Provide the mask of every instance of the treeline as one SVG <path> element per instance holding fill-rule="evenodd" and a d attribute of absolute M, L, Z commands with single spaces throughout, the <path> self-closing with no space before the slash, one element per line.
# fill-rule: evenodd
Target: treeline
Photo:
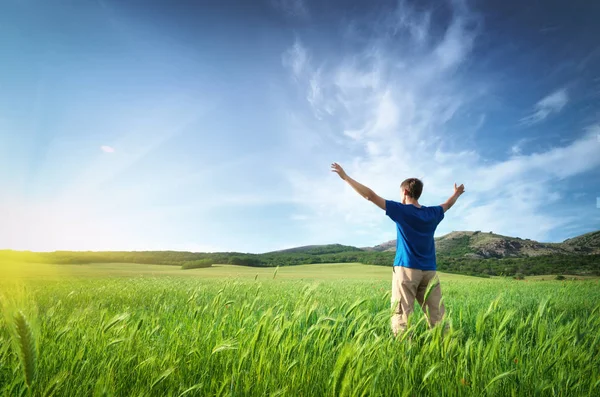
<path fill-rule="evenodd" d="M 185 270 L 188 269 L 205 268 L 213 266 L 212 265 L 212 260 L 208 259 L 199 259 L 201 260 L 196 260 L 183 263 L 181 267 L 181 268 Z"/>
<path fill-rule="evenodd" d="M 359 248 L 353 246 L 349 246 L 338 244 L 331 244 L 327 245 L 319 245 L 299 247 L 277 251 L 271 252 L 265 255 L 274 254 L 282 254 L 299 253 L 311 255 L 318 255 L 339 253 L 352 252 L 363 252 L 363 250 Z"/>
<path fill-rule="evenodd" d="M 184 268 L 205 267 L 215 264 L 228 264 L 244 266 L 261 267 L 290 266 L 307 264 L 330 263 L 359 263 L 382 266 L 392 266 L 395 253 L 358 250 L 335 252 L 336 249 L 341 250 L 343 246 L 337 248 L 317 249 L 304 251 L 284 251 L 261 254 L 227 253 L 200 253 L 168 251 L 118 252 L 78 252 L 60 251 L 48 253 L 41 253 L 6 251 L 0 251 L 0 258 L 8 258 L 16 261 L 61 264 L 111 263 L 135 263 L 180 266 Z M 496 276 L 539 275 L 552 274 L 593 275 L 600 276 L 600 255 L 552 255 L 522 258 L 506 258 L 472 259 L 439 255 L 437 263 L 438 270 L 445 272 L 485 277 Z"/>
<path fill-rule="evenodd" d="M 437 266 L 440 271 L 467 275 L 484 276 L 520 276 L 553 274 L 566 275 L 587 275 L 600 276 L 600 255 L 547 255 L 534 257 L 512 258 L 467 259 L 463 258 L 443 257 L 438 257 Z"/>
<path fill-rule="evenodd" d="M 122 252 L 118 251 L 114 252 L 66 251 L 59 251 L 43 253 L 8 251 L 0 251 L 0 257 L 27 262 L 35 262 L 57 264 L 77 264 L 100 263 L 130 263 L 153 264 L 169 265 L 180 266 L 184 263 L 201 259 L 208 259 L 207 254 L 173 251 L 156 251 Z"/>
<path fill-rule="evenodd" d="M 324 249 L 320 248 L 311 249 L 307 252 L 289 252 L 285 251 L 260 254 L 248 254 L 231 252 L 219 253 L 199 253 L 172 251 L 109 252 L 83 252 L 59 251 L 47 253 L 40 253 L 9 251 L 0 251 L 0 257 L 9 257 L 14 260 L 25 262 L 34 262 L 58 264 L 116 263 L 133 263 L 181 266 L 185 263 L 204 260 L 209 261 L 213 264 L 228 264 L 245 266 L 262 267 L 288 266 L 305 264 L 326 263 L 359 263 L 382 265 L 391 265 L 394 255 L 390 252 L 369 252 L 358 249 L 347 251 L 328 253 L 318 253 L 335 251 L 335 248 Z"/>

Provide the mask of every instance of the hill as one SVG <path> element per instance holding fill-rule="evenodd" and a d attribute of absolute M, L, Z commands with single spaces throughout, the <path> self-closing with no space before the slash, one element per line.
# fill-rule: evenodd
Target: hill
<path fill-rule="evenodd" d="M 439 256 L 474 258 L 517 258 L 556 255 L 600 254 L 600 231 L 592 232 L 566 240 L 561 243 L 544 243 L 533 240 L 495 234 L 491 232 L 471 231 L 455 231 L 435 239 L 436 251 Z M 396 247 L 396 241 L 392 240 L 365 250 L 383 252 L 394 252 Z"/>
<path fill-rule="evenodd" d="M 336 253 L 358 251 L 362 251 L 360 248 L 338 244 L 331 244 L 327 245 L 311 245 L 291 248 L 282 250 L 274 251 L 265 254 L 281 254 L 300 253 L 308 255 L 313 255 L 332 254 Z"/>
<path fill-rule="evenodd" d="M 585 234 L 563 241 L 563 244 L 567 246 L 572 247 L 574 251 L 592 252 L 600 250 L 600 231 L 597 231 Z"/>

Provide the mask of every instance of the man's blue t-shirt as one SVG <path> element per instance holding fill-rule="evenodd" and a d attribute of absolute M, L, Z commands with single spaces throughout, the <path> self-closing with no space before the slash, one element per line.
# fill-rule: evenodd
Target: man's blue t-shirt
<path fill-rule="evenodd" d="M 428 207 L 422 206 L 419 208 L 411 204 L 405 205 L 401 203 L 389 200 L 386 200 L 386 215 L 390 217 L 396 224 L 397 230 L 397 245 L 394 266 L 402 266 L 415 269 L 424 270 L 436 270 L 436 259 L 434 239 L 434 233 L 437 226 L 444 217 L 444 212 L 441 206 Z"/>

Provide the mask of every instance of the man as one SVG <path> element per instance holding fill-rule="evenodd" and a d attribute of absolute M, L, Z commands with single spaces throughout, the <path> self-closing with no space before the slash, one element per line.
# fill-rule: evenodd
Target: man
<path fill-rule="evenodd" d="M 349 177 L 338 163 L 332 163 L 331 171 L 336 173 L 362 196 L 382 209 L 396 224 L 397 233 L 396 254 L 393 266 L 393 276 L 391 301 L 394 311 L 391 321 L 392 331 L 396 337 L 400 331 L 406 330 L 408 316 L 413 312 L 415 299 L 418 301 L 427 317 L 430 327 L 441 321 L 444 315 L 445 309 L 441 301 L 442 295 L 439 281 L 436 276 L 436 261 L 434 237 L 434 233 L 438 225 L 444 217 L 444 213 L 454 205 L 460 195 L 464 194 L 464 185 L 454 186 L 454 194 L 444 203 L 438 206 L 428 207 L 420 205 L 418 201 L 423 189 L 423 184 L 419 179 L 413 178 L 406 179 L 401 185 L 401 202 L 383 199 L 372 190 Z"/>

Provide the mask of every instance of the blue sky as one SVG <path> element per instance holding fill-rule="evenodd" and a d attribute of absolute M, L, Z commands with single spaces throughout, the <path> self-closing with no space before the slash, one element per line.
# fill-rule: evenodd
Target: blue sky
<path fill-rule="evenodd" d="M 395 238 L 395 227 L 383 212 L 357 195 L 328 169 L 333 160 L 342 164 L 349 174 L 387 199 L 399 199 L 399 182 L 408 177 L 421 177 L 426 185 L 421 201 L 423 205 L 440 205 L 452 192 L 453 182 L 464 183 L 467 191 L 438 228 L 438 236 L 454 230 L 480 230 L 553 242 L 597 229 L 600 222 L 600 75 L 600 5 L 585 1 L 567 3 L 490 1 L 408 2 L 275 0 L 253 1 L 30 1 L 0 0 L 0 223 L 0 248 L 41 250 L 140 250 L 157 249 L 260 252 L 307 244 L 340 243 L 365 247 Z"/>

